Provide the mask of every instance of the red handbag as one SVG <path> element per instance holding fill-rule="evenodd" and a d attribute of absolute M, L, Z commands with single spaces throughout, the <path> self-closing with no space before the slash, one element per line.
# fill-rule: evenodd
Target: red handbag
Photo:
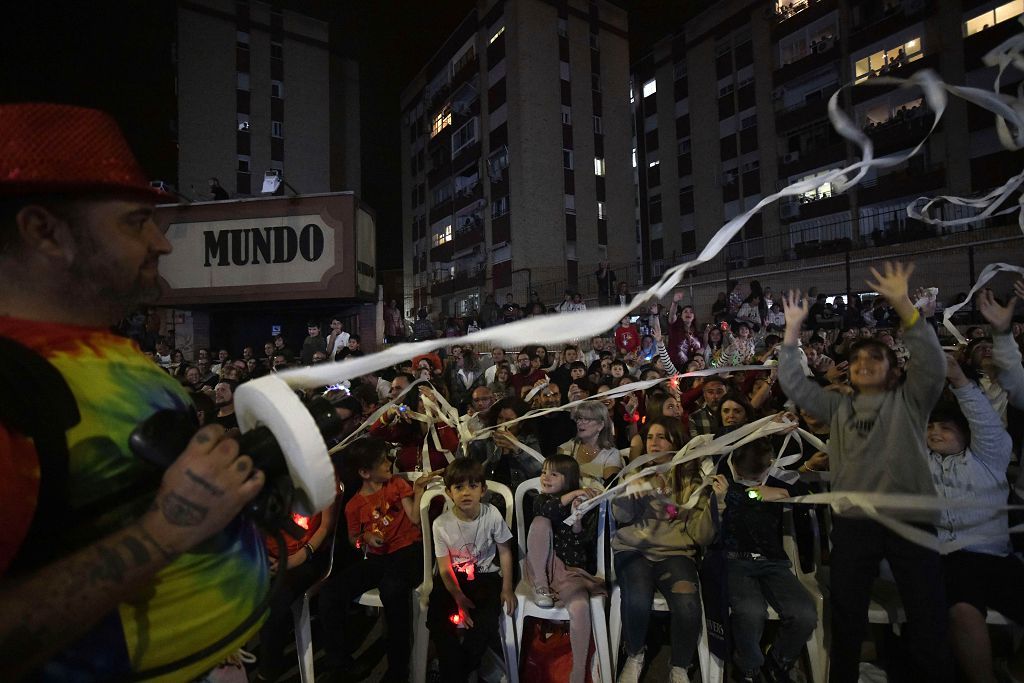
<path fill-rule="evenodd" d="M 570 677 L 573 661 L 568 622 L 558 622 L 527 617 L 524 623 L 524 632 L 522 640 L 522 655 L 520 669 L 520 680 L 536 683 L 566 683 Z M 593 683 L 591 668 L 595 647 L 591 636 L 588 652 L 588 662 L 586 683 Z"/>

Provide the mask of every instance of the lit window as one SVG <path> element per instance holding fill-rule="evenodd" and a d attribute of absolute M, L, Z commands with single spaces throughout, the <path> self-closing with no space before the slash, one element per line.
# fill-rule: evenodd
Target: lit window
<path fill-rule="evenodd" d="M 452 227 L 450 223 L 436 227 L 432 236 L 432 242 L 433 246 L 439 246 L 451 241 L 452 237 Z"/>
<path fill-rule="evenodd" d="M 599 220 L 607 219 L 606 207 L 605 202 L 600 202 L 600 200 L 597 204 L 597 216 Z"/>
<path fill-rule="evenodd" d="M 503 25 L 490 37 L 489 44 L 493 43 L 503 34 L 505 30 L 505 26 Z"/>
<path fill-rule="evenodd" d="M 594 162 L 594 172 L 596 176 L 605 176 L 605 161 L 603 158 L 599 158 L 595 157 Z"/>
<path fill-rule="evenodd" d="M 994 25 L 1016 17 L 1024 13 L 1024 0 L 1014 0 L 993 9 L 988 10 L 966 21 L 964 30 L 965 36 L 969 36 L 989 28 Z"/>
<path fill-rule="evenodd" d="M 452 114 L 449 107 L 445 107 L 442 111 L 435 116 L 432 122 L 431 137 L 435 136 L 452 123 Z"/>
<path fill-rule="evenodd" d="M 642 90 L 644 99 L 645 98 L 656 93 L 656 79 L 652 79 L 644 83 Z"/>
<path fill-rule="evenodd" d="M 913 38 L 902 44 L 899 44 L 889 49 L 879 51 L 872 54 L 855 62 L 855 80 L 858 82 L 870 77 L 889 73 L 891 71 L 923 57 L 922 48 L 920 38 Z"/>

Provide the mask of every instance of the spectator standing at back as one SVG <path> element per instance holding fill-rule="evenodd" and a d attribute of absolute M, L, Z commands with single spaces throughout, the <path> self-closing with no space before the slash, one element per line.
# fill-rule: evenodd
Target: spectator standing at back
<path fill-rule="evenodd" d="M 616 277 L 615 272 L 611 270 L 607 261 L 601 261 L 595 275 L 598 291 L 598 303 L 602 306 L 608 305 L 611 301 L 616 291 Z"/>
<path fill-rule="evenodd" d="M 402 310 L 398 305 L 396 300 L 392 299 L 384 308 L 383 317 L 385 332 L 385 341 L 390 344 L 399 343 L 405 341 L 404 321 L 402 315 Z"/>
<path fill-rule="evenodd" d="M 614 298 L 613 305 L 624 306 L 629 304 L 632 298 L 628 290 L 628 284 L 624 281 L 620 281 L 618 284 L 617 291 Z"/>
<path fill-rule="evenodd" d="M 502 308 L 502 317 L 504 322 L 507 323 L 514 322 L 522 317 L 522 311 L 519 305 L 514 302 L 512 293 L 508 293 L 506 296 L 506 301 Z"/>
<path fill-rule="evenodd" d="M 417 312 L 417 319 L 413 327 L 413 336 L 415 341 L 420 341 L 430 339 L 434 339 L 436 335 L 433 325 L 429 319 L 427 309 L 423 307 Z"/>
<path fill-rule="evenodd" d="M 229 196 L 227 192 L 221 185 L 219 181 L 215 176 L 208 179 L 208 185 L 212 201 L 221 201 L 229 199 Z"/>
<path fill-rule="evenodd" d="M 637 327 L 630 322 L 629 316 L 624 316 L 614 331 L 614 336 L 616 349 L 620 355 L 624 356 L 629 353 L 635 353 L 640 347 L 640 333 Z"/>
<path fill-rule="evenodd" d="M 350 335 L 344 330 L 344 326 L 339 316 L 333 316 L 330 323 L 331 332 L 327 339 L 325 353 L 328 358 L 334 359 L 337 353 L 348 345 Z"/>
<path fill-rule="evenodd" d="M 500 312 L 492 293 L 488 293 L 480 310 L 480 323 L 482 327 L 490 327 L 498 324 Z"/>
<path fill-rule="evenodd" d="M 300 353 L 300 362 L 304 365 L 312 365 L 314 353 L 319 352 L 326 354 L 327 348 L 327 343 L 321 334 L 320 327 L 316 322 L 311 320 L 307 324 L 308 335 L 304 341 Z"/>

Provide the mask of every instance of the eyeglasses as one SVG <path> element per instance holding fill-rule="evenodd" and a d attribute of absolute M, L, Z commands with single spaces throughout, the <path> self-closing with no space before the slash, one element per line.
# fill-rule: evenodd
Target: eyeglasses
<path fill-rule="evenodd" d="M 573 420 L 577 423 L 585 422 L 596 423 L 601 421 L 593 418 L 581 417 L 577 417 Z"/>

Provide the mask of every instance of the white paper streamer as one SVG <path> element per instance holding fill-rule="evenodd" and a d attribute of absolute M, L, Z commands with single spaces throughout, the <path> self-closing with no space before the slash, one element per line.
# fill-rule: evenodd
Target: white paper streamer
<path fill-rule="evenodd" d="M 967 340 L 963 336 L 952 322 L 952 316 L 965 306 L 973 302 L 977 292 L 982 289 L 987 282 L 1000 272 L 1014 272 L 1024 276 L 1024 267 L 1001 263 L 993 263 L 984 268 L 980 275 L 978 280 L 972 288 L 963 302 L 946 308 L 943 313 L 943 326 L 957 339 L 960 344 L 965 344 Z"/>

